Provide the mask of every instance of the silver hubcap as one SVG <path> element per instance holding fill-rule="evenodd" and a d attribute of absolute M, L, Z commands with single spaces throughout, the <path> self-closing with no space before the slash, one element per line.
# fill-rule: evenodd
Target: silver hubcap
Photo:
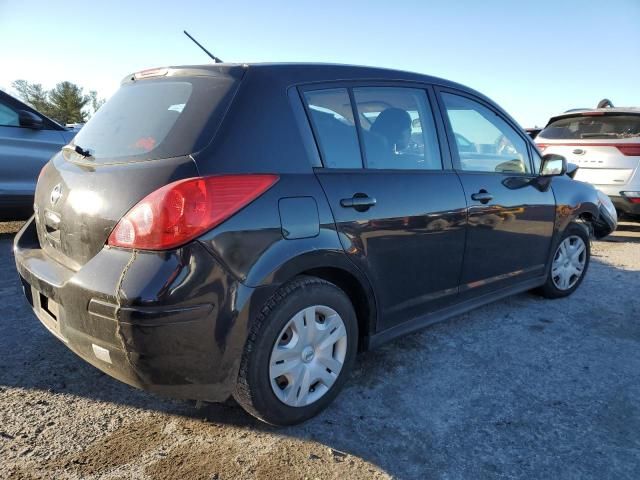
<path fill-rule="evenodd" d="M 289 406 L 300 407 L 308 405 L 320 399 L 334 384 L 339 375 L 344 363 L 347 351 L 347 333 L 343 320 L 336 311 L 327 306 L 315 305 L 302 310 L 292 317 L 280 333 L 270 355 L 269 370 L 272 389 L 279 400 Z"/>
<path fill-rule="evenodd" d="M 562 241 L 557 250 L 553 261 L 551 274 L 554 285 L 561 290 L 567 290 L 573 287 L 583 274 L 586 261 L 586 246 L 582 238 L 573 234 Z"/>

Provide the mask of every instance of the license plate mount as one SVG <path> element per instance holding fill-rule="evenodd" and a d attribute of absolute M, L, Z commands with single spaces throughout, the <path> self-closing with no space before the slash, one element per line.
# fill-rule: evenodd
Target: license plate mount
<path fill-rule="evenodd" d="M 40 292 L 36 291 L 32 286 L 32 298 L 34 299 L 34 303 L 33 307 L 37 317 L 46 328 L 58 338 L 65 342 L 67 341 L 61 333 L 60 324 L 60 314 L 62 310 L 59 304 L 50 298 Z"/>

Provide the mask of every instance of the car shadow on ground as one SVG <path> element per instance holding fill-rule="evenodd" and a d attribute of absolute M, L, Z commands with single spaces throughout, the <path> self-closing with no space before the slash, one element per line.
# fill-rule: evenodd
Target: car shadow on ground
<path fill-rule="evenodd" d="M 252 431 L 317 442 L 339 452 L 346 452 L 372 463 L 399 478 L 415 478 L 447 472 L 464 478 L 529 473 L 536 478 L 551 478 L 560 471 L 596 477 L 616 461 L 629 464 L 630 459 L 615 446 L 627 441 L 636 446 L 640 429 L 640 352 L 640 329 L 622 308 L 606 299 L 619 297 L 618 285 L 637 290 L 640 285 L 638 273 L 606 265 L 594 258 L 590 275 L 572 298 L 548 302 L 532 294 L 518 295 L 454 318 L 360 356 L 348 385 L 330 408 L 304 425 L 279 429 L 261 423 L 234 405 L 207 405 L 198 409 L 184 402 L 166 400 L 121 384 L 79 359 L 41 326 L 22 297 L 7 238 L 0 238 L 0 298 L 13 304 L 0 319 L 0 389 L 11 388 L 47 391 L 194 419 L 214 425 L 228 425 Z M 590 434 L 585 436 L 579 425 L 589 425 Z"/>

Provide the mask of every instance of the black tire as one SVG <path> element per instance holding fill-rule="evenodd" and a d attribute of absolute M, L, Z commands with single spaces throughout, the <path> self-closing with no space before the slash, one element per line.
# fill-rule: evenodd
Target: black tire
<path fill-rule="evenodd" d="M 556 246 L 547 269 L 547 278 L 545 284 L 536 291 L 546 298 L 552 299 L 561 298 L 571 295 L 580 285 L 586 275 L 590 261 L 590 240 L 587 228 L 579 224 L 571 224 L 566 229 L 562 237 Z M 552 274 L 552 270 L 553 262 L 557 255 L 562 242 L 573 235 L 579 237 L 583 240 L 585 247 L 585 260 L 584 267 L 580 276 L 574 284 L 569 289 L 561 289 L 557 287 Z"/>
<path fill-rule="evenodd" d="M 356 315 L 350 300 L 344 292 L 334 284 L 316 277 L 301 276 L 281 287 L 267 302 L 251 327 L 241 361 L 236 387 L 233 395 L 236 401 L 250 414 L 267 423 L 278 426 L 292 425 L 302 422 L 316 415 L 330 404 L 340 391 L 352 368 L 356 356 L 358 341 L 358 327 Z M 333 384 L 322 397 L 309 405 L 297 407 L 290 406 L 282 402 L 273 391 L 269 374 L 269 364 L 272 350 L 282 330 L 296 313 L 312 305 L 325 305 L 336 311 L 342 319 L 347 333 L 347 349 L 342 368 Z"/>

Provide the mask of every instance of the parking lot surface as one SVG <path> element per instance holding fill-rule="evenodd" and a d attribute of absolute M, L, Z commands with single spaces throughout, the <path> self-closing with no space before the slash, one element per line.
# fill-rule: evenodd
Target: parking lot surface
<path fill-rule="evenodd" d="M 592 262 L 584 283 L 571 298 L 551 301 L 526 293 L 483 307 L 403 338 L 359 357 L 356 369 L 342 394 L 322 415 L 300 426 L 278 429 L 261 424 L 235 406 L 210 405 L 199 409 L 138 391 L 112 379 L 80 360 L 41 326 L 23 299 L 11 252 L 12 233 L 0 233 L 0 478 L 137 478 L 230 479 L 234 478 L 445 479 L 494 478 L 637 479 L 640 467 L 640 224 L 623 223 L 613 238 L 594 244 Z"/>

